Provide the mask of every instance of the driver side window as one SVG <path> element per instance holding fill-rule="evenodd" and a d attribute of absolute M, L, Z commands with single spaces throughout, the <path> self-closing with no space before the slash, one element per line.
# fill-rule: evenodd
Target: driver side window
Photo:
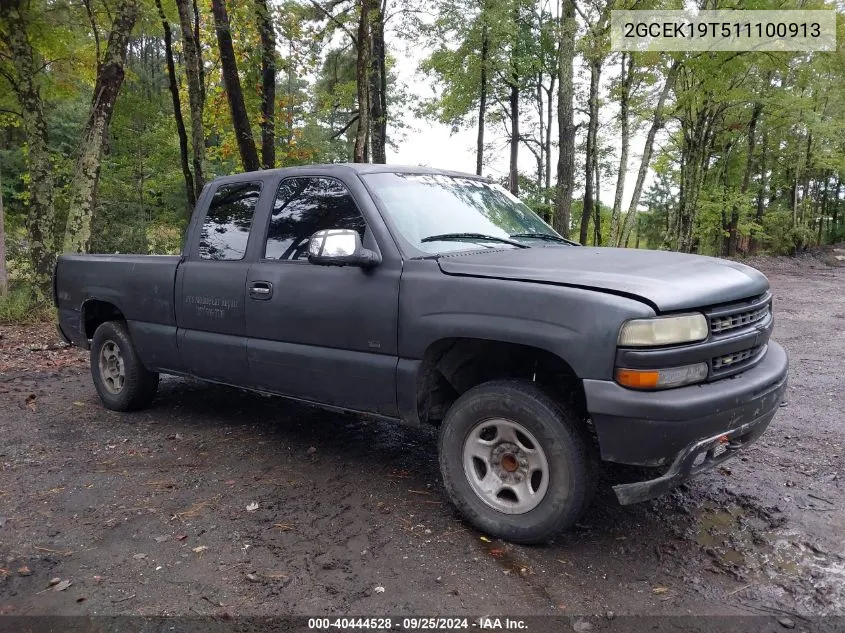
<path fill-rule="evenodd" d="M 307 260 L 309 238 L 317 231 L 327 229 L 356 229 L 363 241 L 366 229 L 365 221 L 346 187 L 340 181 L 325 177 L 298 177 L 282 180 L 275 198 L 267 235 L 264 258 L 270 260 Z"/>

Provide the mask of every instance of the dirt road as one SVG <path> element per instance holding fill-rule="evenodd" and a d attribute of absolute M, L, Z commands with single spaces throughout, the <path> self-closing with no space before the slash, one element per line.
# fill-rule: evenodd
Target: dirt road
<path fill-rule="evenodd" d="M 114 414 L 100 406 L 79 351 L 65 350 L 49 371 L 25 371 L 49 352 L 22 352 L 5 337 L 5 368 L 0 389 L 0 613 L 193 615 L 348 614 L 763 614 L 794 619 L 845 612 L 845 270 L 808 260 L 762 260 L 759 264 L 772 280 L 777 322 L 775 336 L 792 355 L 788 400 L 763 438 L 740 458 L 660 500 L 623 509 L 605 489 L 579 527 L 548 547 L 519 547 L 490 540 L 460 523 L 440 492 L 433 431 L 336 415 L 234 390 L 180 379 L 165 379 L 153 409 L 133 414 Z M 65 590 L 46 589 L 54 578 L 72 583 Z M 36 329 L 28 334 L 55 340 Z"/>

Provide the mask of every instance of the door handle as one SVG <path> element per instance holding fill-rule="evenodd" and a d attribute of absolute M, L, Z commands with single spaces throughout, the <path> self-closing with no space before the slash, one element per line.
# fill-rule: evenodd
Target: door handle
<path fill-rule="evenodd" d="M 253 282 L 249 290 L 249 294 L 251 298 L 259 300 L 266 300 L 272 297 L 272 285 L 270 282 L 262 281 L 256 281 L 258 282 Z"/>

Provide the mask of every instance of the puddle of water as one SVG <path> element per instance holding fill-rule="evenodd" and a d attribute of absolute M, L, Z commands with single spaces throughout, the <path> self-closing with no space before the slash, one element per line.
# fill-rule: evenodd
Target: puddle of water
<path fill-rule="evenodd" d="M 763 585 L 770 584 L 787 588 L 786 583 L 795 585 L 807 582 L 819 592 L 837 613 L 845 610 L 845 560 L 818 551 L 805 543 L 806 535 L 790 530 L 772 528 L 771 523 L 752 510 L 735 503 L 724 506 L 708 500 L 701 507 L 695 529 L 695 538 L 698 544 L 723 566 L 741 571 L 747 580 Z"/>
<path fill-rule="evenodd" d="M 696 540 L 700 546 L 710 549 L 717 559 L 728 566 L 739 567 L 755 576 L 771 578 L 773 574 L 799 574 L 803 564 L 812 562 L 817 557 L 810 549 L 796 541 L 797 535 L 770 529 L 766 521 L 754 516 L 749 516 L 746 510 L 737 503 L 722 507 L 708 500 L 702 506 L 696 533 Z"/>

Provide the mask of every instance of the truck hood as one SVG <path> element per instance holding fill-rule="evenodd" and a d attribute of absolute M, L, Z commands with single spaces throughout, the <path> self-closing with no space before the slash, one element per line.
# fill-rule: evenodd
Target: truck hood
<path fill-rule="evenodd" d="M 710 257 L 669 252 L 632 249 L 573 247 L 535 247 L 537 248 L 454 253 L 439 256 L 437 260 L 442 272 L 447 274 L 545 283 L 598 290 L 636 298 L 650 304 L 661 313 L 703 307 L 748 298 L 765 292 L 769 286 L 766 277 L 754 268 L 731 261 Z"/>

